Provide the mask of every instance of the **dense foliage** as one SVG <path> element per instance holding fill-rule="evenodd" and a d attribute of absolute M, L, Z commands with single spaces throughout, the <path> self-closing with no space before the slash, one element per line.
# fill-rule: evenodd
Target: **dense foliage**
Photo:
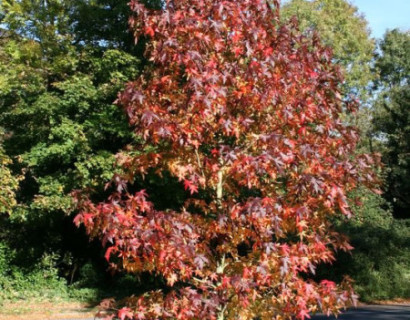
<path fill-rule="evenodd" d="M 305 319 L 312 310 L 333 313 L 355 301 L 348 281 L 341 288 L 326 279 L 317 284 L 310 279 L 318 263 L 333 261 L 335 250 L 349 250 L 350 246 L 343 237 L 332 230 L 329 218 L 335 215 L 351 215 L 346 194 L 361 185 L 374 186 L 378 183 L 373 172 L 373 161 L 368 155 L 353 155 L 359 136 L 354 128 L 343 123 L 339 115 L 343 109 L 356 110 L 355 102 L 341 99 L 339 86 L 342 82 L 340 70 L 332 64 L 330 50 L 323 48 L 315 36 L 300 36 L 293 22 L 279 28 L 277 3 L 273 8 L 265 1 L 182 1 L 167 1 L 162 10 L 148 9 L 136 0 L 130 3 L 135 15 L 130 19 L 137 40 L 150 36 L 145 57 L 153 62 L 136 81 L 129 83 L 118 99 L 137 135 L 145 140 L 116 157 L 126 173 L 117 175 L 113 181 L 117 189 L 106 202 L 95 204 L 79 195 L 81 214 L 76 217 L 76 223 L 82 222 L 90 235 L 100 237 L 107 246 L 106 259 L 130 272 L 147 272 L 166 281 L 163 285 L 131 301 L 129 307 L 119 310 L 119 318 L 233 319 L 239 315 L 243 319 L 252 319 L 257 316 L 263 319 Z M 184 205 L 176 210 L 156 208 L 145 191 L 135 191 L 132 184 L 136 176 L 146 174 L 152 169 L 159 175 L 166 172 L 177 178 L 187 191 Z"/>
<path fill-rule="evenodd" d="M 385 195 L 387 200 L 391 202 L 396 216 L 403 218 L 410 218 L 410 111 L 410 31 L 402 32 L 398 30 L 393 30 L 386 33 L 379 46 L 379 52 L 376 57 L 375 65 L 379 78 L 375 85 L 380 92 L 374 106 L 373 129 L 374 140 L 383 153 L 387 177 L 386 191 Z"/>
<path fill-rule="evenodd" d="M 124 150 L 116 163 L 151 153 L 166 153 L 164 142 L 154 146 L 148 138 L 144 149 L 135 148 L 143 135 L 132 133 L 127 122 L 127 117 L 113 102 L 128 81 L 136 79 L 143 67 L 147 82 L 164 78 L 157 69 L 158 63 L 142 56 L 147 43 L 159 36 L 148 29 L 136 44 L 128 26 L 129 17 L 140 19 L 124 0 L 2 0 L 0 7 L 0 299 L 54 298 L 58 297 L 95 300 L 105 296 L 139 294 L 160 288 L 170 290 L 165 278 L 145 272 L 137 276 L 106 273 L 107 265 L 99 242 L 89 243 L 83 229 L 77 230 L 73 224 L 73 203 L 70 193 L 73 188 L 91 190 L 94 203 L 106 199 L 116 184 L 104 190 L 105 183 L 116 173 L 123 177 L 124 167 L 113 165 L 117 151 Z M 348 101 L 352 92 L 358 93 L 361 101 L 372 107 L 359 109 L 359 117 L 341 117 L 342 122 L 357 123 L 362 129 L 358 152 L 381 151 L 385 165 L 381 177 L 386 176 L 384 199 L 362 188 L 346 195 L 356 218 L 347 221 L 336 214 L 331 220 L 335 228 L 349 236 L 354 247 L 353 255 L 337 253 L 338 263 L 320 265 L 314 278 L 318 281 L 324 278 L 339 282 L 346 273 L 356 279 L 355 289 L 364 300 L 408 297 L 409 265 L 409 226 L 406 221 L 392 219 L 390 206 L 396 217 L 408 217 L 408 147 L 407 143 L 409 47 L 408 32 L 395 30 L 386 34 L 372 63 L 373 41 L 369 36 L 365 19 L 357 13 L 357 9 L 345 0 L 290 0 L 281 10 L 282 35 L 295 40 L 298 45 L 307 45 L 312 55 L 317 45 L 310 42 L 312 31 L 317 30 L 322 43 L 333 48 L 332 61 L 339 63 L 346 76 L 340 93 L 343 100 Z M 186 200 L 192 197 L 195 201 L 185 205 L 187 211 L 200 216 L 204 214 L 195 203 L 209 204 L 215 192 L 215 184 L 205 188 L 196 181 L 180 181 L 174 175 L 180 163 L 169 169 L 164 158 L 160 161 L 161 175 L 154 168 L 148 169 L 144 177 L 134 172 L 136 163 L 126 168 L 129 194 L 144 188 L 156 210 L 161 211 L 169 209 L 180 212 Z M 255 129 L 251 122 L 246 130 L 234 120 L 224 128 L 236 133 L 228 140 L 198 147 L 199 158 L 218 162 L 218 144 L 230 146 L 238 139 L 234 135 Z M 238 72 L 248 66 L 254 74 L 262 71 L 240 49 L 244 34 L 235 35 L 238 56 L 227 57 L 227 61 L 240 60 Z M 244 203 L 248 197 L 262 197 L 259 188 L 239 187 L 240 196 L 232 194 L 234 187 L 223 185 L 222 197 L 237 198 L 238 203 Z M 297 86 L 283 72 L 295 60 L 287 53 L 281 58 L 276 58 L 277 68 L 274 74 L 285 79 L 283 85 Z M 169 79 L 182 88 L 176 97 L 182 97 L 189 79 L 183 76 L 184 70 L 160 84 L 159 92 L 166 90 Z M 252 242 L 248 239 L 237 246 L 237 253 L 243 260 L 250 254 Z M 280 173 L 275 187 L 283 193 L 290 178 Z M 236 79 L 226 84 L 227 97 L 240 89 Z M 294 13 L 299 20 L 298 27 L 306 38 L 298 38 L 295 25 L 288 23 Z M 311 135 L 314 126 L 305 119 L 306 125 L 297 136 Z M 158 0 L 145 0 L 150 9 L 162 9 L 162 2 Z M 280 239 L 280 244 L 297 240 L 296 231 Z M 243 83 L 242 93 L 237 93 L 239 101 L 253 92 Z M 157 122 L 156 116 L 147 114 L 143 119 L 152 126 Z M 372 94 L 367 95 L 369 79 L 375 84 Z M 188 58 L 197 64 L 196 53 L 190 50 Z M 276 38 L 279 33 L 275 24 L 275 44 L 287 43 Z M 198 161 L 189 154 L 180 161 Z M 363 206 L 356 206 L 354 199 L 361 197 Z M 211 75 L 208 85 L 219 84 Z M 193 137 L 189 127 L 184 141 Z M 256 146 L 247 152 L 256 157 Z M 289 91 L 282 97 L 287 100 L 293 93 Z M 209 222 L 217 217 L 208 212 Z M 227 185 L 239 177 L 233 174 Z M 284 163 L 285 168 L 291 168 L 294 163 Z M 113 255 L 110 262 L 119 262 Z M 254 178 L 260 177 L 262 171 L 258 171 Z M 301 80 L 308 77 L 298 73 Z M 302 103 L 298 110 L 307 107 Z M 374 103 L 369 97 L 377 98 Z"/>
<path fill-rule="evenodd" d="M 355 290 L 359 296 L 361 301 L 370 302 L 399 298 L 410 298 L 410 229 L 409 221 L 398 220 L 394 219 L 388 204 L 383 198 L 375 194 L 369 194 L 365 189 L 360 189 L 354 194 L 362 197 L 362 206 L 353 205 L 352 209 L 355 213 L 354 217 L 348 221 L 335 221 L 335 226 L 338 231 L 348 236 L 354 249 L 351 253 L 339 252 L 332 266 L 323 265 L 318 268 L 318 277 L 323 277 L 339 282 L 343 275 L 350 275 L 355 281 Z"/>
<path fill-rule="evenodd" d="M 9 167 L 12 162 L 10 158 L 5 154 L 1 144 L 2 142 L 2 138 L 0 135 L 0 179 L 1 183 L 0 196 L 0 214 L 10 213 L 16 205 L 16 193 L 18 186 L 18 178 L 13 175 Z"/>
<path fill-rule="evenodd" d="M 357 7 L 345 0 L 292 0 L 286 2 L 282 9 L 282 17 L 286 20 L 295 15 L 300 23 L 299 27 L 302 31 L 317 30 L 323 43 L 331 47 L 333 52 L 333 58 L 335 62 L 342 66 L 345 71 L 345 81 L 344 90 L 346 94 L 353 93 L 359 96 L 362 100 L 366 100 L 368 93 L 367 88 L 370 81 L 374 79 L 375 75 L 370 69 L 375 47 L 374 40 L 370 38 L 370 33 L 367 22 L 363 16 L 359 14 Z"/>
<path fill-rule="evenodd" d="M 116 171 L 113 165 L 115 153 L 132 139 L 124 115 L 113 103 L 118 91 L 122 89 L 126 81 L 137 76 L 141 60 L 131 53 L 130 45 L 121 49 L 116 38 L 122 38 L 126 30 L 111 28 L 110 34 L 99 34 L 100 47 L 96 44 L 92 35 L 77 31 L 82 20 L 73 20 L 80 11 L 70 6 L 70 1 L 1 1 L 0 8 L 1 16 L 0 79 L 0 125 L 2 132 L 0 140 L 5 152 L 1 154 L 1 211 L 10 213 L 0 218 L 0 241 L 7 250 L 1 251 L 10 263 L 8 275 L 15 279 L 13 270 L 29 270 L 34 265 L 42 266 L 44 257 L 52 256 L 54 267 L 58 266 L 58 273 L 70 282 L 78 278 L 78 272 L 83 264 L 99 254 L 98 247 L 89 245 L 86 237 L 76 230 L 68 214 L 72 211 L 71 190 L 75 188 L 92 188 L 102 193 L 105 184 Z M 124 6 L 122 15 L 114 19 L 114 15 L 108 20 L 100 20 L 100 26 L 109 24 L 121 18 L 127 23 L 129 8 Z M 100 6 L 111 12 L 109 7 L 102 2 Z M 85 1 L 80 8 L 84 10 L 88 7 Z M 17 179 L 22 178 L 17 192 Z M 100 2 L 94 2 L 88 5 L 94 7 Z"/>
<path fill-rule="evenodd" d="M 362 103 L 357 117 L 348 119 L 351 123 L 355 123 L 361 130 L 361 140 L 358 147 L 366 152 L 379 152 L 383 154 L 384 169 L 380 177 L 386 177 L 385 186 L 386 192 L 381 196 L 360 190 L 349 194 L 351 200 L 360 195 L 362 199 L 362 207 L 354 207 L 355 219 L 349 221 L 337 220 L 338 230 L 349 237 L 354 248 L 353 254 L 338 254 L 336 263 L 330 268 L 328 264 L 319 268 L 320 276 L 340 281 L 342 275 L 347 274 L 356 280 L 355 288 L 361 300 L 370 301 L 400 297 L 409 297 L 410 277 L 409 243 L 408 239 L 409 229 L 407 222 L 393 219 L 392 214 L 396 217 L 408 217 L 408 210 L 400 199 L 407 199 L 406 190 L 406 142 L 410 141 L 404 135 L 408 113 L 405 100 L 397 101 L 399 96 L 389 90 L 408 78 L 408 52 L 409 44 L 405 33 L 397 30 L 386 33 L 385 38 L 380 41 L 378 51 L 374 54 L 374 45 L 367 29 L 366 21 L 352 4 L 346 1 L 306 0 L 286 1 L 282 11 L 283 21 L 293 14 L 298 17 L 301 29 L 305 32 L 311 28 L 318 30 L 323 41 L 333 49 L 334 59 L 344 66 L 347 74 L 344 90 L 345 96 L 354 91 L 358 93 Z M 392 96 L 399 112 L 394 118 L 383 106 Z M 406 89 L 402 88 L 403 94 Z"/>

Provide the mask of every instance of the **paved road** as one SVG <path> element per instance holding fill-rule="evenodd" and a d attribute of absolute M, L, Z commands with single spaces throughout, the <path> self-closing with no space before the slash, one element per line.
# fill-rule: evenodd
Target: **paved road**
<path fill-rule="evenodd" d="M 360 307 L 356 309 L 351 309 L 341 315 L 337 319 L 340 320 L 399 320 L 410 320 L 410 305 L 381 306 L 378 305 L 374 306 L 368 306 Z M 318 315 L 311 318 L 311 320 L 329 320 L 336 319 L 335 317 L 328 317 L 324 315 Z M 94 320 L 92 317 L 87 319 L 80 319 L 83 320 Z M 78 319 L 62 319 L 65 320 L 81 320 L 77 318 Z"/>
<path fill-rule="evenodd" d="M 340 315 L 337 319 L 340 320 L 373 320 L 371 319 L 380 320 L 385 320 L 383 319 L 392 320 L 410 320 L 410 305 L 405 305 L 383 306 L 376 305 L 372 306 L 359 307 L 356 309 L 351 309 L 344 313 Z M 327 317 L 324 315 L 319 315 L 312 317 L 312 320 L 325 320 L 336 319 L 335 317 Z"/>

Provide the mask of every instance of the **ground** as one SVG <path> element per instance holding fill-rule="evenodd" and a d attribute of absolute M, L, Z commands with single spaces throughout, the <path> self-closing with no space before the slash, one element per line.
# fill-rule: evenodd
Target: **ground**
<path fill-rule="evenodd" d="M 337 319 L 340 320 L 372 320 L 370 319 L 379 320 L 410 320 L 410 304 L 402 304 L 400 305 L 377 305 L 361 306 L 355 309 L 351 309 L 341 315 Z M 311 320 L 332 320 L 337 318 L 334 317 L 327 317 L 324 315 L 319 315 L 311 318 Z"/>
<path fill-rule="evenodd" d="M 29 302 L 16 302 L 3 304 L 0 313 L 0 320 L 81 320 L 94 320 L 98 309 L 93 305 L 88 305 L 84 303 L 64 302 Z M 355 309 L 351 309 L 338 317 L 339 320 L 368 320 L 372 319 L 379 320 L 410 320 L 410 301 L 400 301 L 395 303 L 389 302 L 389 305 L 362 305 Z M 334 316 L 329 318 L 324 315 L 313 316 L 311 320 L 329 320 L 336 319 Z"/>
<path fill-rule="evenodd" d="M 18 302 L 14 302 L 4 303 L 1 307 L 0 316 L 0 320 L 49 320 L 72 319 L 93 319 L 97 311 L 96 311 L 95 307 L 83 303 L 73 302 L 42 302 L 34 301 L 32 302 L 20 301 Z"/>

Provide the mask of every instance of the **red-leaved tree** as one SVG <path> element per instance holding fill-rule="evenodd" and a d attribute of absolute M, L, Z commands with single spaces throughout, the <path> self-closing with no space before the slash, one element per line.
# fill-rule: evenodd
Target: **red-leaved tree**
<path fill-rule="evenodd" d="M 131 9 L 135 14 L 130 20 L 136 39 L 147 38 L 146 57 L 150 62 L 145 71 L 120 94 L 118 102 L 124 109 L 135 132 L 144 142 L 127 152 L 118 155 L 118 163 L 125 169 L 125 174 L 114 178 L 118 190 L 105 202 L 95 204 L 84 196 L 79 197 L 80 214 L 76 218 L 76 224 L 82 223 L 91 236 L 100 238 L 107 247 L 106 260 L 115 261 L 119 268 L 134 273 L 149 272 L 166 280 L 165 288 L 132 298 L 116 315 L 121 319 L 277 319 L 307 319 L 310 312 L 335 313 L 355 300 L 349 280 L 339 285 L 329 281 L 314 282 L 310 278 L 318 264 L 333 261 L 335 250 L 351 250 L 344 237 L 331 230 L 330 216 L 351 214 L 346 194 L 360 185 L 374 186 L 377 181 L 372 170 L 373 159 L 366 155 L 354 155 L 359 133 L 340 119 L 342 111 L 355 109 L 355 102 L 342 100 L 338 89 L 343 80 L 339 69 L 332 64 L 330 50 L 322 47 L 317 37 L 299 35 L 295 21 L 280 27 L 278 1 L 251 0 L 165 0 L 162 10 L 152 10 L 135 0 L 131 0 Z M 132 194 L 126 190 L 137 176 L 153 171 L 160 175 L 166 172 L 177 178 L 186 190 L 187 198 L 181 210 L 157 210 L 144 190 Z"/>

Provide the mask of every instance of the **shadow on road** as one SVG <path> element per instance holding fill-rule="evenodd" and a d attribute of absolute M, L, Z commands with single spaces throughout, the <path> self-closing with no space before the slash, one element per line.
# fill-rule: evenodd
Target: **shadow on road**
<path fill-rule="evenodd" d="M 311 320 L 330 320 L 334 319 L 343 320 L 385 320 L 410 320 L 410 305 L 381 306 L 376 305 L 372 306 L 367 306 L 349 310 L 340 315 L 337 319 L 334 316 L 328 317 L 324 315 L 320 315 L 312 316 Z M 83 317 L 81 320 L 94 320 L 98 318 L 89 318 L 85 319 Z M 61 319 L 64 320 L 79 320 L 78 318 L 71 318 L 69 319 Z"/>
<path fill-rule="evenodd" d="M 369 320 L 373 319 L 378 320 L 386 319 L 391 320 L 410 320 L 410 305 L 381 306 L 371 306 L 359 307 L 355 309 L 351 309 L 347 311 L 340 315 L 337 319 L 344 320 Z M 327 320 L 336 319 L 334 316 L 328 317 L 324 315 L 315 315 L 317 316 L 312 316 L 311 320 Z"/>

